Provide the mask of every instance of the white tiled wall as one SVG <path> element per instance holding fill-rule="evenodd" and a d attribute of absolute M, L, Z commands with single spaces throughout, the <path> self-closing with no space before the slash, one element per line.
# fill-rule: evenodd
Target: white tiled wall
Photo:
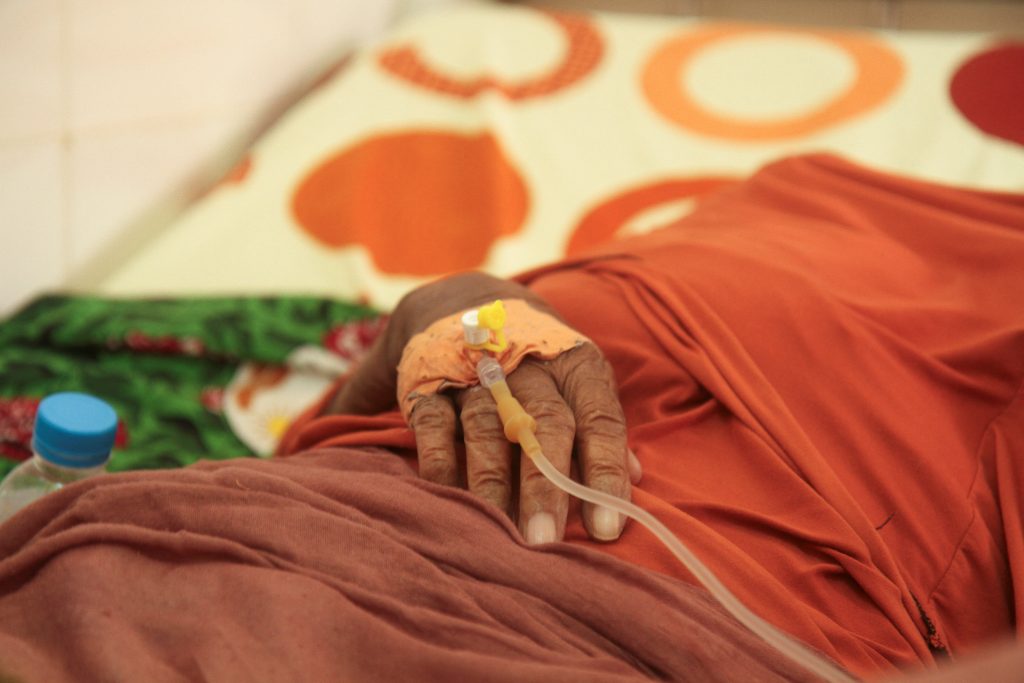
<path fill-rule="evenodd" d="M 255 127 L 277 106 L 351 48 L 374 37 L 401 16 L 447 0 L 0 0 L 0 315 L 8 313 L 38 291 L 63 286 L 73 274 L 85 271 L 114 244 L 147 232 L 190 193 L 226 170 Z"/>

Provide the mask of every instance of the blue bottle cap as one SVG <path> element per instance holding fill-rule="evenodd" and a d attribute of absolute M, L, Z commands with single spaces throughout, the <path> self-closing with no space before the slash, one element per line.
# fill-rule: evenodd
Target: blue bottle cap
<path fill-rule="evenodd" d="M 101 465 L 107 460 L 114 443 L 117 426 L 117 414 L 107 403 L 95 397 L 83 393 L 65 392 L 48 396 L 40 402 L 35 421 L 32 446 L 34 451 L 47 461 L 65 467 L 85 468 Z"/>

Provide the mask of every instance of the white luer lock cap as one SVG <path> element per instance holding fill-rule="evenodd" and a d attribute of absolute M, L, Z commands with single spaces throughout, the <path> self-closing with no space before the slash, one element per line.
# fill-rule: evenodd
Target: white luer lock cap
<path fill-rule="evenodd" d="M 461 319 L 466 344 L 475 346 L 487 343 L 490 339 L 490 331 L 479 326 L 478 311 L 474 309 L 465 312 Z"/>

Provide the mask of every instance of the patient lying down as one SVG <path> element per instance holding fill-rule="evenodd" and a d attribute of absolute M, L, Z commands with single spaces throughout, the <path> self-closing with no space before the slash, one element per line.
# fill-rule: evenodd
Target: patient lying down
<path fill-rule="evenodd" d="M 409 381 L 411 346 L 447 317 L 499 298 L 550 316 L 573 340 L 563 351 L 527 355 L 508 375 L 508 386 L 537 421 L 537 439 L 553 465 L 592 487 L 633 502 L 657 516 L 753 611 L 860 678 L 896 677 L 901 669 L 915 680 L 1013 680 L 1024 667 L 1021 647 L 986 648 L 1018 636 L 1024 602 L 1024 463 L 1024 296 L 1024 200 L 894 179 L 820 155 L 782 161 L 708 201 L 678 224 L 508 281 L 471 273 L 443 279 L 407 295 L 365 363 L 293 426 L 275 459 L 202 463 L 184 470 L 106 476 L 61 490 L 11 520 L 0 533 L 0 673 L 15 680 L 635 680 L 816 680 L 725 614 L 647 531 L 604 508 L 577 504 L 551 485 L 506 439 L 489 393 L 476 386 L 427 386 Z"/>

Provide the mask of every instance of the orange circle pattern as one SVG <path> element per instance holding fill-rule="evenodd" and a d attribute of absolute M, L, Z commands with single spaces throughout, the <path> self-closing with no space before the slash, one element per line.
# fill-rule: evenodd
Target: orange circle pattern
<path fill-rule="evenodd" d="M 496 139 L 488 133 L 473 135 L 436 131 L 410 131 L 372 137 L 338 153 L 317 166 L 299 184 L 292 197 L 292 214 L 300 227 L 322 245 L 336 249 L 359 244 L 368 250 L 378 270 L 387 274 L 427 276 L 480 267 L 496 238 L 520 231 L 529 207 L 527 187 L 515 167 L 507 161 Z"/>
<path fill-rule="evenodd" d="M 576 256 L 593 247 L 612 241 L 627 222 L 646 210 L 667 202 L 690 198 L 698 198 L 735 183 L 737 179 L 722 177 L 702 177 L 696 178 L 666 180 L 635 188 L 607 199 L 585 215 L 574 230 L 566 247 L 566 256 Z"/>
<path fill-rule="evenodd" d="M 739 141 L 759 141 L 787 139 L 810 134 L 828 126 L 870 110 L 884 102 L 897 88 L 903 78 L 903 65 L 899 56 L 883 43 L 867 35 L 817 30 L 787 30 L 726 24 L 711 26 L 672 38 L 655 51 L 645 67 L 642 78 L 642 90 L 653 108 L 671 122 L 705 135 Z M 707 47 L 722 40 L 760 35 L 781 35 L 810 36 L 824 40 L 844 51 L 854 62 L 857 75 L 851 87 L 819 109 L 798 116 L 753 122 L 716 114 L 703 107 L 684 90 L 680 76 L 694 58 Z"/>
<path fill-rule="evenodd" d="M 403 46 L 384 51 L 378 58 L 378 63 L 388 72 L 408 82 L 432 91 L 463 99 L 471 99 L 488 90 L 498 91 L 508 99 L 516 101 L 547 95 L 563 89 L 580 80 L 596 68 L 603 56 L 603 43 L 595 27 L 583 17 L 538 12 L 554 21 L 565 35 L 567 47 L 565 56 L 561 63 L 545 75 L 519 83 L 507 83 L 488 75 L 472 78 L 459 78 L 446 75 L 425 64 L 414 46 Z"/>

